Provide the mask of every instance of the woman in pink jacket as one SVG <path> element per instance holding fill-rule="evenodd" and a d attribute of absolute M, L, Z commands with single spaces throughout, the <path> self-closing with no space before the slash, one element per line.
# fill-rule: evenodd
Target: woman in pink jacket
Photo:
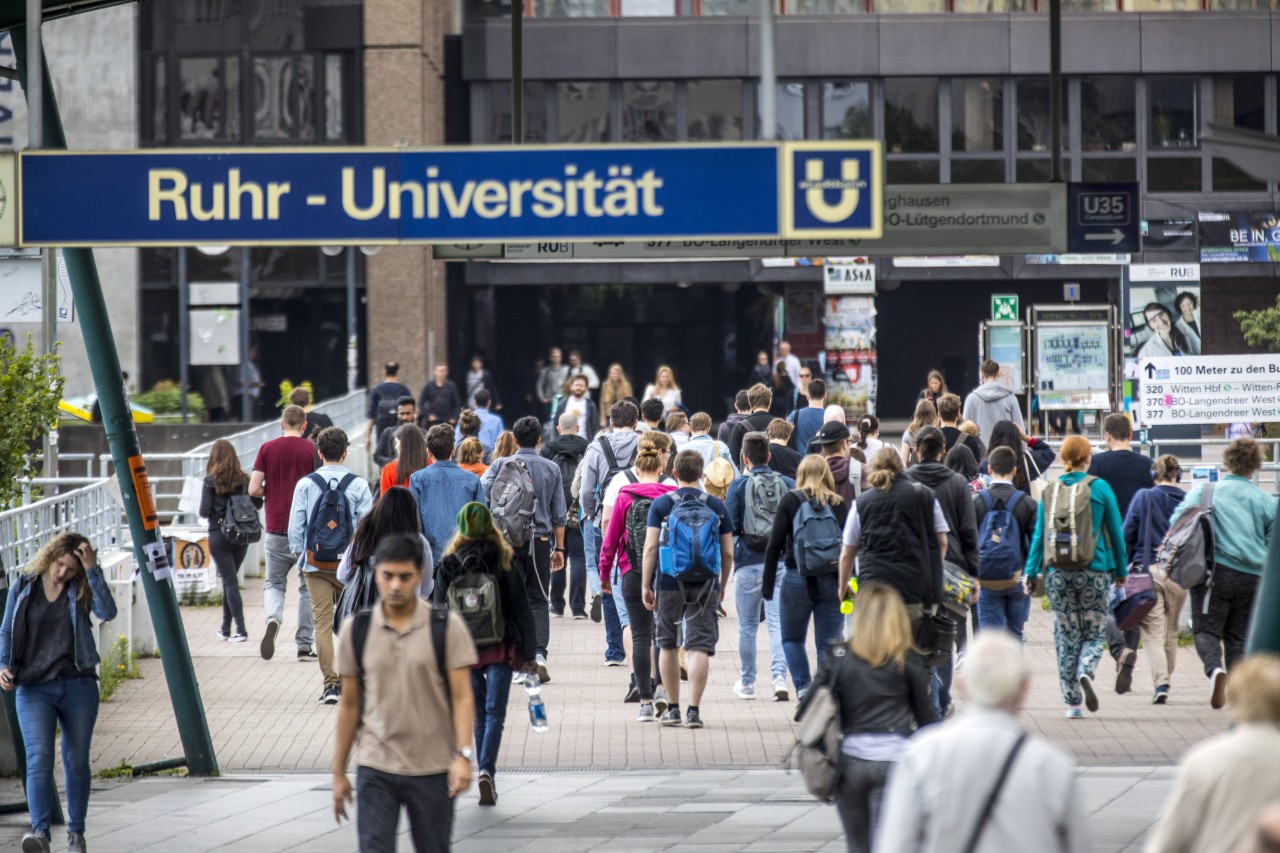
<path fill-rule="evenodd" d="M 611 575 L 616 559 L 621 579 L 622 597 L 630 618 L 630 641 L 628 650 L 633 666 L 634 687 L 638 692 L 641 707 L 637 719 L 641 722 L 652 722 L 666 710 L 665 693 L 659 697 L 663 708 L 655 710 L 653 663 L 654 621 L 653 612 L 645 608 L 642 601 L 641 567 L 649 505 L 657 498 L 676 489 L 675 483 L 661 481 L 671 452 L 671 439 L 665 433 L 651 432 L 641 436 L 633 469 L 617 475 L 631 481 L 620 488 L 606 527 L 600 553 L 599 570 L 604 591 L 609 592 Z"/>

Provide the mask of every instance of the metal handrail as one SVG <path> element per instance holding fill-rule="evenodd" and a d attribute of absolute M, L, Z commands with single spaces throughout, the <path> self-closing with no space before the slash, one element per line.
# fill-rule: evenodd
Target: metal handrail
<path fill-rule="evenodd" d="M 97 550 L 119 545 L 122 541 L 122 509 L 112 489 L 112 482 L 106 478 L 77 489 L 0 513 L 0 565 L 9 570 L 26 565 L 52 536 L 72 530 L 87 537 Z"/>

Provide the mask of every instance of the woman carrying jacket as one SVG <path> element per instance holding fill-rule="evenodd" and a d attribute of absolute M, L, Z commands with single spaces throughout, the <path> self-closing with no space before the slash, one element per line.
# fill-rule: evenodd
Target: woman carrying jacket
<path fill-rule="evenodd" d="M 1068 709 L 1065 717 L 1075 720 L 1083 717 L 1079 706 L 1082 700 L 1090 712 L 1098 711 L 1098 701 L 1092 678 L 1106 646 L 1105 631 L 1111 584 L 1122 587 L 1127 576 L 1127 561 L 1122 522 L 1114 493 L 1105 481 L 1094 478 L 1089 482 L 1090 500 L 1095 549 L 1091 563 L 1084 570 L 1068 571 L 1047 567 L 1046 589 L 1055 620 L 1054 633 L 1061 692 Z M 1023 581 L 1026 591 L 1030 594 L 1034 581 L 1047 561 L 1046 506 L 1056 493 L 1051 486 L 1046 492 L 1038 510 L 1035 529 L 1028 549 Z M 1067 472 L 1058 478 L 1065 497 L 1065 487 L 1073 486 L 1085 479 L 1092 453 L 1089 441 L 1081 436 L 1070 436 L 1062 443 L 1060 455 Z"/>
<path fill-rule="evenodd" d="M 603 594 L 617 594 L 612 589 L 613 567 L 617 564 L 621 593 L 630 622 L 629 628 L 628 653 L 632 662 L 634 688 L 638 693 L 640 705 L 637 722 L 654 722 L 666 709 L 666 694 L 655 697 L 657 672 L 653 655 L 654 633 L 654 612 L 644 606 L 640 567 L 632 563 L 632 556 L 641 557 L 645 543 L 630 541 L 626 523 L 628 512 L 637 501 L 649 502 L 676 489 L 676 485 L 663 477 L 672 446 L 666 435 L 645 435 L 639 440 L 633 474 L 637 481 L 621 487 L 612 507 L 601 545 L 598 570 Z"/>
<path fill-rule="evenodd" d="M 837 493 L 834 478 L 826 460 L 821 456 L 809 455 L 802 460 L 796 471 L 796 489 L 783 496 L 779 503 L 769 541 L 766 547 L 761 585 L 764 599 L 770 601 L 774 599 L 778 560 L 785 555 L 786 571 L 780 588 L 779 613 L 783 649 L 797 694 L 806 694 L 811 682 L 810 669 L 805 644 L 809 623 L 812 616 L 819 664 L 826 660 L 831 646 L 841 640 L 843 620 L 840 610 L 841 592 L 838 563 L 833 564 L 829 573 L 816 576 L 803 576 L 798 569 L 794 552 L 793 525 L 796 515 L 807 502 L 818 511 L 829 509 L 834 516 L 838 530 L 843 531 L 851 508 Z"/>
<path fill-rule="evenodd" d="M 998 421 L 993 428 L 987 450 L 987 458 L 996 447 L 1008 447 L 1015 453 L 1017 464 L 1013 481 L 1014 487 L 1030 495 L 1031 483 L 1041 479 L 1052 465 L 1055 457 L 1054 451 L 1046 440 L 1028 437 L 1021 427 L 1011 421 Z M 980 472 L 984 475 L 989 475 L 989 465 L 985 459 L 979 465 Z"/>
<path fill-rule="evenodd" d="M 477 648 L 479 661 L 472 667 L 472 684 L 476 707 L 475 726 L 480 805 L 495 805 L 497 798 L 495 781 L 496 763 L 504 728 L 513 670 L 536 674 L 536 637 L 532 611 L 522 577 L 512 570 L 513 551 L 502 534 L 495 526 L 490 511 L 481 503 L 469 502 L 457 514 L 457 533 L 449 544 L 438 568 L 432 603 L 448 607 L 450 587 L 464 575 L 483 572 L 496 580 L 503 623 L 503 638 L 501 642 Z"/>
<path fill-rule="evenodd" d="M 1175 666 L 1180 628 L 1179 620 L 1188 592 L 1170 581 L 1157 565 L 1156 557 L 1159 546 L 1170 526 L 1170 518 L 1185 494 L 1177 484 L 1182 470 L 1176 456 L 1162 455 L 1155 462 L 1155 486 L 1135 493 L 1124 521 L 1124 537 L 1126 548 L 1135 563 L 1145 567 L 1152 577 L 1157 604 L 1146 616 L 1140 626 L 1142 641 L 1150 665 L 1154 689 L 1153 704 L 1165 704 L 1168 698 L 1171 676 Z"/>
<path fill-rule="evenodd" d="M 0 629 L 0 689 L 17 690 L 16 707 L 26 753 L 26 794 L 32 829 L 22 840 L 22 851 L 50 852 L 55 729 L 61 731 L 68 811 L 68 849 L 74 853 L 85 852 L 85 823 L 91 784 L 90 746 L 99 706 L 99 690 L 95 668 L 100 663 L 90 612 L 104 623 L 117 617 L 116 605 L 89 540 L 77 533 L 64 533 L 42 548 L 9 592 Z"/>
<path fill-rule="evenodd" d="M 232 642 L 246 642 L 247 636 L 243 607 L 238 582 L 238 572 L 247 554 L 248 543 L 233 545 L 226 540 L 221 529 L 232 495 L 240 493 L 247 494 L 249 477 L 242 469 L 234 446 L 224 439 L 218 439 L 212 445 L 203 486 L 199 515 L 208 521 L 208 549 L 222 585 L 222 623 L 217 635 L 222 640 Z M 255 508 L 262 509 L 263 498 L 253 497 Z"/>
<path fill-rule="evenodd" d="M 914 650 L 910 622 L 900 597 L 891 587 L 871 582 L 858 592 L 852 630 L 847 646 L 835 646 L 820 667 L 815 681 L 830 684 L 838 703 L 842 733 L 841 770 L 834 800 L 846 835 L 848 853 L 868 853 L 878 819 L 885 785 L 892 766 L 904 749 L 908 738 L 919 728 L 939 721 L 929 693 L 929 668 Z"/>

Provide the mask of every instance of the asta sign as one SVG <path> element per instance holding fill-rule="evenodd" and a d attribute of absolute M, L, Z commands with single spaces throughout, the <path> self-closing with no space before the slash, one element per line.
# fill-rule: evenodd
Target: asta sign
<path fill-rule="evenodd" d="M 876 267 L 870 264 L 829 264 L 824 267 L 824 293 L 828 295 L 874 295 L 876 283 Z"/>
<path fill-rule="evenodd" d="M 1103 251 L 1122 253 L 1133 253 L 1141 250 L 1141 218 L 1138 210 L 1139 186 L 1135 183 L 1091 184 L 1071 183 L 1069 187 L 1069 252 L 1085 253 Z"/>
<path fill-rule="evenodd" d="M 294 149 L 233 151 L 23 152 L 19 165 L 24 193 L 19 236 L 22 245 L 253 245 L 471 242 L 811 237 L 848 239 L 880 234 L 880 142 L 715 145 L 452 148 L 405 150 Z"/>
<path fill-rule="evenodd" d="M 1146 425 L 1183 424 L 1207 424 L 1280 420 L 1280 355 L 1232 355 L 1195 357 L 1165 357 L 1141 359 L 1138 366 L 1141 385 L 1139 422 Z"/>

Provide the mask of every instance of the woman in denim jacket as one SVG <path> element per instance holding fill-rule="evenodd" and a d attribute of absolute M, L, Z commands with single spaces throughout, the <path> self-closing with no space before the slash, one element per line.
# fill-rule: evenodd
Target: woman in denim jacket
<path fill-rule="evenodd" d="M 91 781 L 89 757 L 91 739 L 100 703 L 96 672 L 99 659 L 89 612 L 104 622 L 116 618 L 117 608 L 89 540 L 76 533 L 64 533 L 43 548 L 22 573 L 8 595 L 0 631 L 0 689 L 17 690 L 16 705 L 27 758 L 26 790 L 33 831 L 22 838 L 23 853 L 47 853 L 50 849 L 50 821 L 52 806 L 55 727 L 60 727 L 69 814 L 68 850 L 85 851 L 84 830 Z"/>

